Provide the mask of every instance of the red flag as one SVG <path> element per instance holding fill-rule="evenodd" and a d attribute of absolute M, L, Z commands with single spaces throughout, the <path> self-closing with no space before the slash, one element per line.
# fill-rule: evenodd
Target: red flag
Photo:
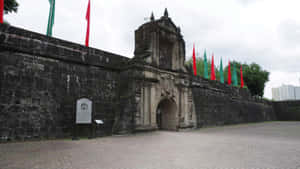
<path fill-rule="evenodd" d="M 0 0 L 0 23 L 4 24 L 3 23 L 3 19 L 4 9 L 4 0 Z"/>
<path fill-rule="evenodd" d="M 86 39 L 85 44 L 88 48 L 89 44 L 89 40 L 90 28 L 90 0 L 89 0 L 87 9 L 86 18 L 87 22 L 87 26 Z"/>
<path fill-rule="evenodd" d="M 228 85 L 231 85 L 231 73 L 230 62 L 229 60 L 228 67 Z"/>
<path fill-rule="evenodd" d="M 196 61 L 195 50 L 195 43 L 193 46 L 193 66 L 194 74 L 196 77 L 197 73 Z"/>
<path fill-rule="evenodd" d="M 214 66 L 214 53 L 212 56 L 211 70 L 211 80 L 216 80 L 216 78 Z"/>
<path fill-rule="evenodd" d="M 240 68 L 240 72 L 241 84 L 241 88 L 245 87 L 244 86 L 244 82 L 243 77 L 242 65 Z"/>

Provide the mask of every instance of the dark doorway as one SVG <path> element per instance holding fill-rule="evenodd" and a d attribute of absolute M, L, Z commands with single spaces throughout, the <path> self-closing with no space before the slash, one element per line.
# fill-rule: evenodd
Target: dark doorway
<path fill-rule="evenodd" d="M 158 105 L 156 113 L 156 119 L 157 125 L 160 130 L 176 130 L 178 125 L 177 114 L 177 108 L 176 104 L 173 100 L 169 99 L 163 99 Z"/>

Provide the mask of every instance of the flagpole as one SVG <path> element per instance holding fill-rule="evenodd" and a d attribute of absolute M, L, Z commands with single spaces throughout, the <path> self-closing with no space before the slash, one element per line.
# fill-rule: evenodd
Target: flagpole
<path fill-rule="evenodd" d="M 193 44 L 193 67 L 195 77 L 197 74 L 197 69 L 196 62 L 195 49 L 195 44 Z"/>
<path fill-rule="evenodd" d="M 50 8 L 48 20 L 47 31 L 47 36 L 51 36 L 50 29 L 51 25 L 50 27 L 51 23 L 52 13 L 52 4 L 50 4 Z"/>
<path fill-rule="evenodd" d="M 85 46 L 88 47 L 89 47 L 89 41 L 90 27 L 90 0 L 89 0 L 87 10 L 86 16 L 87 24 L 87 30 L 86 35 Z"/>
<path fill-rule="evenodd" d="M 49 0 L 50 4 L 50 8 L 48 21 L 47 32 L 47 36 L 52 36 L 52 30 L 54 23 L 54 16 L 55 10 L 54 12 L 55 8 L 55 0 Z"/>

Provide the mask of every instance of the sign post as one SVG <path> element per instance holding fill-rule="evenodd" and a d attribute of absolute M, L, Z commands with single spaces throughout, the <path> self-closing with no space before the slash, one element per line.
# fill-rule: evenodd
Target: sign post
<path fill-rule="evenodd" d="M 76 124 L 91 124 L 92 122 L 92 101 L 88 99 L 84 98 L 77 100 L 76 109 Z"/>
<path fill-rule="evenodd" d="M 90 127 L 90 132 L 89 137 L 93 136 L 92 135 L 91 131 L 92 129 L 91 125 L 92 123 L 92 101 L 86 98 L 80 98 L 82 99 L 78 99 L 76 103 L 76 111 L 75 128 L 75 137 L 72 139 L 77 140 L 78 134 L 78 126 L 81 125 L 89 125 Z"/>

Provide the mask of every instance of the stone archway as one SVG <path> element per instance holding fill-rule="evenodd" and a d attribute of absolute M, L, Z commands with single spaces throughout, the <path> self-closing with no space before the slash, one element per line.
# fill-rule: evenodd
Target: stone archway
<path fill-rule="evenodd" d="M 175 102 L 173 100 L 169 99 L 164 99 L 160 101 L 157 107 L 156 113 L 156 120 L 158 128 L 162 130 L 176 130 L 178 126 L 177 110 L 177 106 Z"/>

